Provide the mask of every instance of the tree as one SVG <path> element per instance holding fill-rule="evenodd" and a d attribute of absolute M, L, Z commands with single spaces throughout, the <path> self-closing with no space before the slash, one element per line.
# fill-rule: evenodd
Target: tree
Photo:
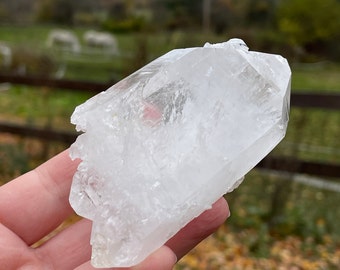
<path fill-rule="evenodd" d="M 51 22 L 59 24 L 65 24 L 69 25 L 73 23 L 73 20 L 76 9 L 76 4 L 74 1 L 64 0 L 40 0 L 37 5 L 37 14 L 36 16 L 38 21 L 45 22 Z"/>
<path fill-rule="evenodd" d="M 198 25 L 201 25 L 202 21 L 202 0 L 199 1 L 195 0 L 189 0 L 185 1 L 177 0 L 165 0 L 164 3 L 169 15 L 169 18 L 167 23 L 169 28 L 177 28 L 194 27 Z"/>
<path fill-rule="evenodd" d="M 246 23 L 249 25 L 257 25 L 261 27 L 268 25 L 272 22 L 273 16 L 273 12 L 275 8 L 275 1 L 271 0 L 258 0 L 256 1 L 250 1 L 245 9 L 246 15 Z"/>
<path fill-rule="evenodd" d="M 339 34 L 340 24 L 340 2 L 336 0 L 282 0 L 278 8 L 277 17 L 279 30 L 286 36 L 287 40 L 291 45 L 304 47 L 314 43 L 323 42 L 327 42 L 331 40 Z"/>

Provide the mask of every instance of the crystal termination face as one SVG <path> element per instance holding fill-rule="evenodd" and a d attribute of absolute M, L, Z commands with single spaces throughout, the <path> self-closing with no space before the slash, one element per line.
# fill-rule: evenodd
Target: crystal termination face
<path fill-rule="evenodd" d="M 233 190 L 242 180 L 244 175 L 268 154 L 284 137 L 288 122 L 291 72 L 287 61 L 280 56 L 250 51 L 241 39 L 233 39 L 219 44 L 207 44 L 203 47 L 173 50 L 150 63 L 105 91 L 95 96 L 76 108 L 71 118 L 78 131 L 83 131 L 71 148 L 71 158 L 82 160 L 74 176 L 70 196 L 70 203 L 78 214 L 93 221 L 91 238 L 93 267 L 127 267 L 137 264 L 162 245 L 185 225 L 213 204 L 222 195 Z"/>

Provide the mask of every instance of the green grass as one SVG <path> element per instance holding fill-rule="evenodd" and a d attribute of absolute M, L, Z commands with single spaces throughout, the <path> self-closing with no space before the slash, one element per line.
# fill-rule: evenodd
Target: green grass
<path fill-rule="evenodd" d="M 298 64 L 292 65 L 292 89 L 299 91 L 302 90 L 307 90 L 327 93 L 332 92 L 340 93 L 340 65 L 335 63 L 323 62 L 325 63 L 307 64 Z"/>
<path fill-rule="evenodd" d="M 68 91 L 59 91 L 56 89 L 45 88 L 45 87 L 38 88 L 22 86 L 13 86 L 8 91 L 0 93 L 0 120 L 5 121 L 10 121 L 17 122 L 20 118 L 20 122 L 25 122 L 39 126 L 50 125 L 54 122 L 59 124 L 55 127 L 58 129 L 70 129 L 69 119 L 74 108 L 78 105 L 82 103 L 92 95 L 89 93 L 83 93 Z"/>
<path fill-rule="evenodd" d="M 305 160 L 309 160 L 325 162 L 340 163 L 340 143 L 339 139 L 340 131 L 340 111 L 331 110 L 304 109 L 292 107 L 290 114 L 290 120 L 287 133 L 284 139 L 273 152 L 275 154 L 279 154 L 289 156 L 293 156 Z"/>
<path fill-rule="evenodd" d="M 0 40 L 4 41 L 13 46 L 26 46 L 34 48 L 43 48 L 49 32 L 51 28 L 50 26 L 33 26 L 35 27 L 30 26 L 24 27 L 26 26 L 18 26 L 6 25 L 4 26 L 0 26 Z"/>

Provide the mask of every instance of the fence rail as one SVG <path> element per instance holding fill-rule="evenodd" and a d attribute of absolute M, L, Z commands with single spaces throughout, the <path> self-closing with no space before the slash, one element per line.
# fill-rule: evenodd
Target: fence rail
<path fill-rule="evenodd" d="M 84 81 L 64 79 L 57 79 L 45 77 L 31 76 L 21 76 L 9 74 L 0 74 L 0 83 L 10 83 L 22 85 L 37 86 L 43 86 L 50 87 L 55 89 L 64 90 L 62 89 L 69 90 L 89 91 L 92 92 L 97 93 L 106 89 L 115 83 L 114 81 L 105 83 L 98 82 Z"/>
<path fill-rule="evenodd" d="M 294 173 L 301 173 L 327 177 L 334 177 L 339 179 L 340 175 L 340 164 L 335 164 L 316 162 L 301 160 L 285 157 L 280 157 L 268 156 L 257 165 L 258 168 L 289 172 Z M 36 86 L 45 86 L 58 89 L 76 90 L 83 91 L 90 91 L 96 93 L 106 89 L 115 82 L 104 83 L 56 79 L 48 78 L 8 75 L 0 74 L 0 83 L 9 83 Z M 53 140 L 63 142 L 67 144 L 73 143 L 77 136 L 77 133 L 59 131 L 48 129 L 0 122 L 0 132 L 14 134 L 27 137 L 37 138 L 43 140 Z M 340 110 L 340 94 L 324 94 L 305 91 L 306 92 L 292 93 L 291 98 L 291 106 L 306 108 L 316 108 L 323 109 Z"/>
<path fill-rule="evenodd" d="M 316 175 L 322 177 L 329 177 L 340 178 L 340 164 L 335 164 L 319 162 L 301 160 L 299 159 L 295 159 L 291 157 L 283 157 L 273 156 L 269 155 L 260 162 L 257 166 L 258 168 L 278 171 L 282 171 L 290 173 L 298 173 L 303 174 Z M 340 181 L 340 179 L 336 180 Z"/>
<path fill-rule="evenodd" d="M 82 81 L 62 79 L 56 79 L 43 77 L 29 76 L 21 76 L 6 74 L 0 74 L 0 83 L 7 83 L 20 84 L 34 86 L 44 86 L 62 90 L 71 90 L 88 91 L 96 93 L 105 90 L 109 87 L 115 83 L 115 81 L 106 82 L 102 83 L 100 82 Z M 329 94 L 331 93 L 324 94 L 322 90 L 311 92 L 307 90 L 303 91 L 299 91 L 299 93 L 292 93 L 291 98 L 291 105 L 294 106 L 308 108 L 335 109 L 338 110 L 340 109 L 340 94 L 336 93 Z"/>
<path fill-rule="evenodd" d="M 49 129 L 29 126 L 7 123 L 0 122 L 0 132 L 3 133 L 9 133 L 19 135 L 25 137 L 36 138 L 42 140 L 64 142 L 62 143 L 70 144 L 74 142 L 78 134 L 72 132 L 60 131 Z"/>

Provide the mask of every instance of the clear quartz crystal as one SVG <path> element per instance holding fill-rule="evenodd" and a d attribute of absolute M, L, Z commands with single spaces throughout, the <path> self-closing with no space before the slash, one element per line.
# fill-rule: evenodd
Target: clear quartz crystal
<path fill-rule="evenodd" d="M 70 195 L 70 203 L 77 213 L 93 221 L 91 240 L 92 250 L 92 264 L 96 267 L 125 267 L 137 264 L 162 245 L 185 225 L 213 204 L 221 196 L 238 186 L 246 173 L 250 170 L 274 148 L 285 135 L 288 121 L 291 71 L 286 60 L 280 56 L 250 51 L 241 39 L 234 39 L 220 44 L 207 44 L 199 48 L 176 49 L 162 56 L 103 92 L 95 96 L 76 108 L 71 119 L 78 131 L 83 131 L 71 148 L 71 157 L 82 160 L 74 177 Z"/>

